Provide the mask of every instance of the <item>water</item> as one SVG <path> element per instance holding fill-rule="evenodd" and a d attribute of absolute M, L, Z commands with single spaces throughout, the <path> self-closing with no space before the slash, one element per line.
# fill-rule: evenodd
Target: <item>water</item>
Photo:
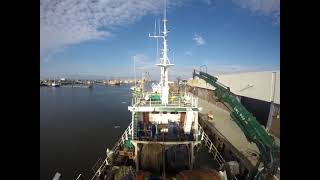
<path fill-rule="evenodd" d="M 61 173 L 64 180 L 74 180 L 80 173 L 83 174 L 85 179 L 89 179 L 93 173 L 91 169 L 98 158 L 104 156 L 107 147 L 110 149 L 122 134 L 129 124 L 131 120 L 131 115 L 127 108 L 131 103 L 130 85 L 118 86 L 113 86 L 96 85 L 92 89 L 84 88 L 54 88 L 40 87 L 40 176 L 41 180 L 51 180 L 57 171 Z M 118 128 L 113 128 L 116 126 L 121 126 Z"/>

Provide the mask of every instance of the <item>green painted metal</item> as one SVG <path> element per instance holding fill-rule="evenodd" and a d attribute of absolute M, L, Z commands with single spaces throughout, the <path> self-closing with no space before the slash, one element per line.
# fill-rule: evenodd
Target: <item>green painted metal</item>
<path fill-rule="evenodd" d="M 150 97 L 148 97 L 152 100 L 150 101 L 161 101 L 161 99 L 160 95 L 156 94 L 154 95 L 150 95 Z"/>
<path fill-rule="evenodd" d="M 137 113 L 136 112 L 132 112 L 133 124 L 132 129 L 133 127 L 133 139 L 136 139 L 137 138 L 138 120 Z"/>
<path fill-rule="evenodd" d="M 230 91 L 230 88 L 223 85 L 217 82 L 217 78 L 207 73 L 201 71 L 197 72 L 194 70 L 193 74 L 193 78 L 196 76 L 204 80 L 208 83 L 215 87 L 214 94 L 218 99 L 220 101 L 226 104 L 230 108 L 231 112 L 231 116 L 232 120 L 234 120 L 244 133 L 248 140 L 255 143 L 259 149 L 261 159 L 264 164 L 264 169 L 262 173 L 255 177 L 255 179 L 268 179 L 272 175 L 276 174 L 277 170 L 280 165 L 280 147 L 276 146 L 273 137 L 269 135 L 252 114 L 237 100 L 235 95 Z"/>
<path fill-rule="evenodd" d="M 125 140 L 123 146 L 128 149 L 132 149 L 133 147 L 133 143 L 132 145 L 131 140 Z"/>

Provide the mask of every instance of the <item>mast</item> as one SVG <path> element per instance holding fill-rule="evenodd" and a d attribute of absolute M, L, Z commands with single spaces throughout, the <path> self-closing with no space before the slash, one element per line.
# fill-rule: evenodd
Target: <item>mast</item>
<path fill-rule="evenodd" d="M 164 5 L 164 10 L 163 27 L 163 31 L 161 36 L 160 33 L 157 35 L 155 34 L 151 36 L 149 33 L 149 37 L 158 38 L 162 38 L 163 40 L 163 47 L 161 50 L 162 57 L 160 57 L 160 63 L 155 65 L 160 66 L 161 71 L 160 82 L 159 84 L 161 88 L 161 100 L 163 105 L 169 104 L 168 103 L 169 90 L 168 79 L 168 69 L 169 67 L 174 65 L 175 64 L 171 64 L 168 56 L 168 52 L 169 50 L 167 44 L 167 37 L 169 30 L 168 32 L 167 25 L 168 21 L 166 18 L 166 0 L 165 0 Z"/>

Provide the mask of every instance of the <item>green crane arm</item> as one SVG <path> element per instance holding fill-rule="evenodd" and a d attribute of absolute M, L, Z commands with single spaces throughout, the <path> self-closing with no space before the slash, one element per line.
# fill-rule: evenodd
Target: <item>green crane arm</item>
<path fill-rule="evenodd" d="M 274 143 L 274 140 L 259 123 L 253 115 L 237 100 L 235 95 L 230 91 L 230 88 L 225 86 L 217 81 L 217 78 L 207 73 L 200 71 L 194 70 L 193 74 L 193 78 L 198 77 L 204 80 L 208 83 L 215 87 L 214 94 L 217 99 L 222 102 L 231 110 L 231 116 L 232 120 L 234 120 L 244 133 L 249 142 L 254 142 L 257 146 L 260 152 L 260 157 L 264 165 L 264 169 L 262 173 L 256 179 L 269 179 L 270 175 L 274 175 L 277 171 L 280 164 L 280 159 L 279 155 L 280 151 L 279 147 Z"/>

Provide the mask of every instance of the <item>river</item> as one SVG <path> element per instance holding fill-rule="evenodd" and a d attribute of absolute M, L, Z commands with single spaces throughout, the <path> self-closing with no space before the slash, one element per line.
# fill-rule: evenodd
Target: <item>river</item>
<path fill-rule="evenodd" d="M 73 180 L 81 173 L 85 179 L 89 179 L 93 173 L 91 169 L 99 157 L 105 156 L 106 148 L 111 148 L 127 127 L 131 120 L 131 115 L 127 108 L 131 103 L 130 85 L 113 86 L 96 85 L 92 88 L 72 88 L 62 87 L 58 88 L 40 87 L 40 176 L 41 180 L 51 180 L 57 171 L 61 173 L 64 180 Z M 120 128 L 115 128 L 115 126 L 120 126 Z"/>

